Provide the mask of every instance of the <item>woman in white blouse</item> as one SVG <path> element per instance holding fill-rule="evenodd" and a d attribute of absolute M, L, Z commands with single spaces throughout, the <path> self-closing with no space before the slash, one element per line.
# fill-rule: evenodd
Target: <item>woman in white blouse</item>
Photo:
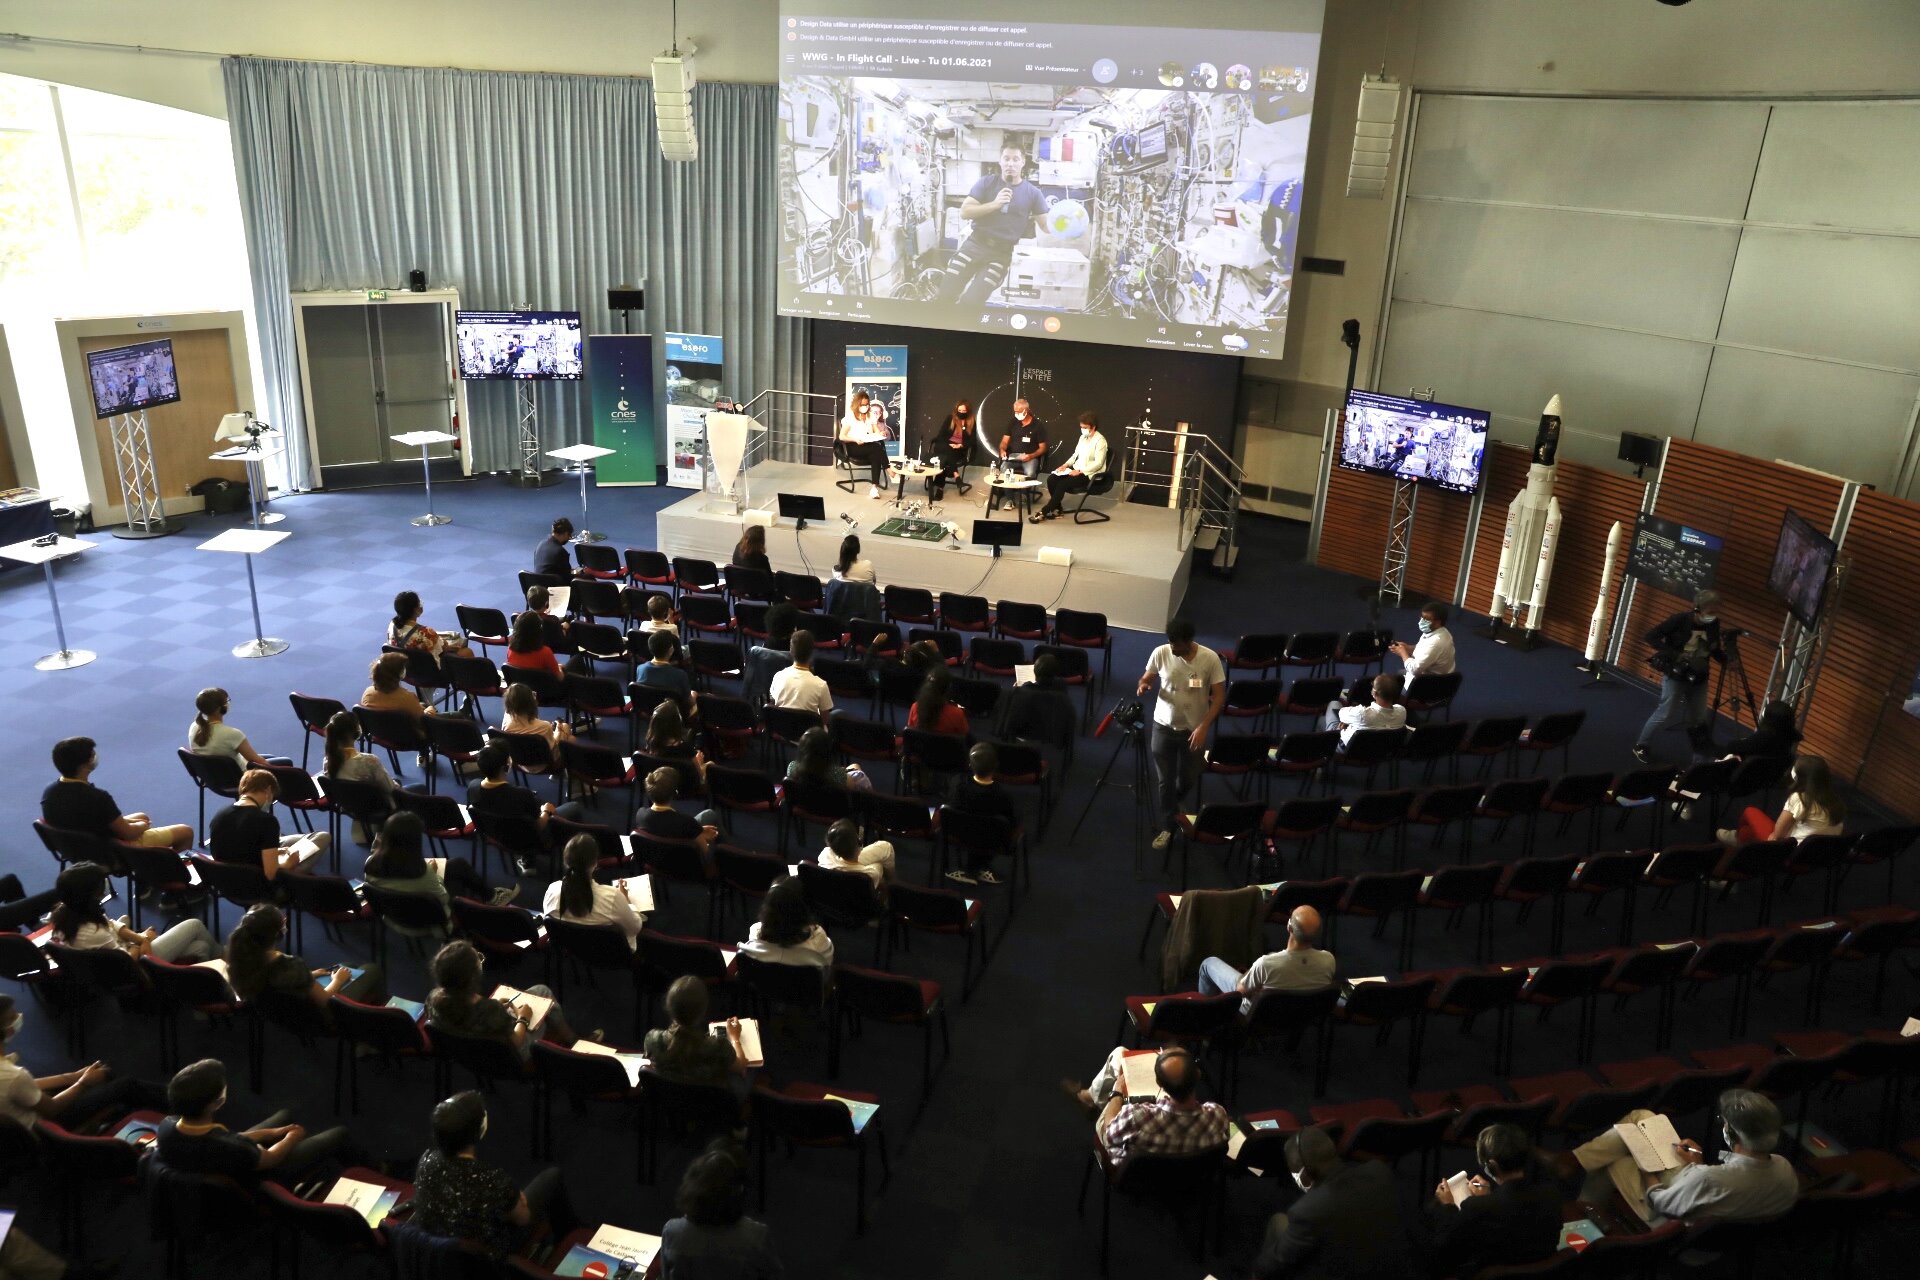
<path fill-rule="evenodd" d="M 884 483 L 887 465 L 886 434 L 866 392 L 855 392 L 849 402 L 847 413 L 840 421 L 838 434 L 844 453 L 855 466 L 867 466 L 870 474 L 870 498 L 879 499 L 885 497 Z"/>
<path fill-rule="evenodd" d="M 563 851 L 564 873 L 561 879 L 550 884 L 543 898 L 543 910 L 548 916 L 575 923 L 620 928 L 631 950 L 635 948 L 645 918 L 635 911 L 627 894 L 626 880 L 619 880 L 610 885 L 597 882 L 593 877 L 600 858 L 600 847 L 592 835 L 577 834 L 569 840 Z"/>
<path fill-rule="evenodd" d="M 1796 760 L 1789 777 L 1788 794 L 1777 818 L 1772 818 L 1756 807 L 1745 808 L 1738 829 L 1723 829 L 1716 833 L 1721 843 L 1731 845 L 1778 839 L 1800 841 L 1811 835 L 1840 834 L 1846 818 L 1846 805 L 1833 782 L 1830 769 L 1822 757 L 1801 754 Z"/>
<path fill-rule="evenodd" d="M 222 688 L 209 688 L 201 691 L 195 699 L 196 713 L 189 735 L 189 748 L 197 755 L 226 757 L 241 768 L 254 767 L 264 768 L 271 764 L 285 764 L 290 762 L 282 757 L 269 758 L 260 756 L 251 746 L 245 733 L 237 728 L 223 723 L 230 704 L 229 694 Z"/>
<path fill-rule="evenodd" d="M 58 901 L 51 918 L 54 935 L 62 942 L 78 949 L 114 948 L 137 958 L 148 953 L 168 962 L 190 964 L 214 958 L 219 952 L 205 924 L 197 918 L 181 921 L 162 934 L 152 928 L 134 932 L 124 920 L 108 919 L 101 904 L 107 888 L 107 871 L 96 864 L 82 862 L 70 866 L 57 877 L 55 884 Z"/>
<path fill-rule="evenodd" d="M 771 886 L 764 897 L 759 918 L 750 928 L 747 940 L 740 945 L 738 953 L 771 963 L 814 966 L 830 971 L 834 960 L 834 946 L 825 930 L 814 921 L 797 877 L 782 877 Z"/>
<path fill-rule="evenodd" d="M 857 535 L 848 534 L 841 543 L 833 577 L 838 580 L 873 583 L 877 578 L 871 561 L 861 557 L 861 544 Z"/>

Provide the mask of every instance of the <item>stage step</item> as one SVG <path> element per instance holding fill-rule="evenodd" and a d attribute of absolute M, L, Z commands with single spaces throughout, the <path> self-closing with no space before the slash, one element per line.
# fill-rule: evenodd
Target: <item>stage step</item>
<path fill-rule="evenodd" d="M 1218 527 L 1208 526 L 1203 526 L 1196 531 L 1192 546 L 1195 551 L 1212 554 L 1220 544 L 1222 531 Z"/>

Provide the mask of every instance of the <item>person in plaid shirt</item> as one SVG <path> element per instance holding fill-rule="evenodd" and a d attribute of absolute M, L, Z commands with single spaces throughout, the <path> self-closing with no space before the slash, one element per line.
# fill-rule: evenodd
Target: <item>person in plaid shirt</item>
<path fill-rule="evenodd" d="M 1162 1051 L 1155 1060 L 1155 1079 L 1164 1094 L 1160 1098 L 1129 1100 L 1123 1073 L 1115 1081 L 1115 1088 L 1097 1122 L 1096 1133 L 1115 1164 L 1134 1154 L 1187 1155 L 1228 1141 L 1230 1125 L 1226 1112 L 1217 1104 L 1195 1099 L 1199 1071 L 1188 1049 L 1173 1047 Z"/>

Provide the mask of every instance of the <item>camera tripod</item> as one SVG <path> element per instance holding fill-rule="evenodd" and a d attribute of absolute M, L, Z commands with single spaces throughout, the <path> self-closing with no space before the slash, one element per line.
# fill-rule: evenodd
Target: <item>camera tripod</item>
<path fill-rule="evenodd" d="M 1742 697 L 1749 715 L 1758 723 L 1759 706 L 1754 697 L 1749 677 L 1742 658 L 1739 640 L 1745 632 L 1735 629 L 1726 632 L 1723 637 L 1723 647 L 1726 657 L 1718 672 L 1706 728 L 1709 735 L 1724 703 L 1729 706 L 1729 717 L 1738 723 Z M 1728 696 L 1727 678 L 1730 671 L 1737 675 L 1741 697 Z"/>
<path fill-rule="evenodd" d="M 1068 836 L 1068 844 L 1073 841 L 1106 787 L 1123 754 L 1131 747 L 1133 759 L 1132 781 L 1112 784 L 1133 791 L 1134 800 L 1131 839 L 1136 874 L 1142 869 L 1142 831 L 1153 822 L 1154 790 L 1145 738 L 1145 720 L 1131 724 L 1113 720 L 1121 732 L 1121 738 L 1094 784 L 1087 801 Z"/>

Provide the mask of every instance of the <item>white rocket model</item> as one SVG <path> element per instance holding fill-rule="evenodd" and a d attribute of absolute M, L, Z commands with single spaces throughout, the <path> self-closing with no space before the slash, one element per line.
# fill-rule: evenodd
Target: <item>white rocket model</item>
<path fill-rule="evenodd" d="M 1520 643 L 1529 647 L 1538 642 L 1562 521 L 1561 508 L 1553 493 L 1557 472 L 1555 461 L 1560 432 L 1561 398 L 1556 394 L 1549 400 L 1541 416 L 1526 484 L 1509 506 L 1490 612 L 1497 636 L 1503 619 L 1510 630 L 1524 630 Z"/>
<path fill-rule="evenodd" d="M 1614 573 L 1624 538 L 1624 523 L 1616 520 L 1609 531 L 1595 606 L 1591 616 L 1584 656 L 1588 670 L 1596 670 L 1608 643 Z"/>

